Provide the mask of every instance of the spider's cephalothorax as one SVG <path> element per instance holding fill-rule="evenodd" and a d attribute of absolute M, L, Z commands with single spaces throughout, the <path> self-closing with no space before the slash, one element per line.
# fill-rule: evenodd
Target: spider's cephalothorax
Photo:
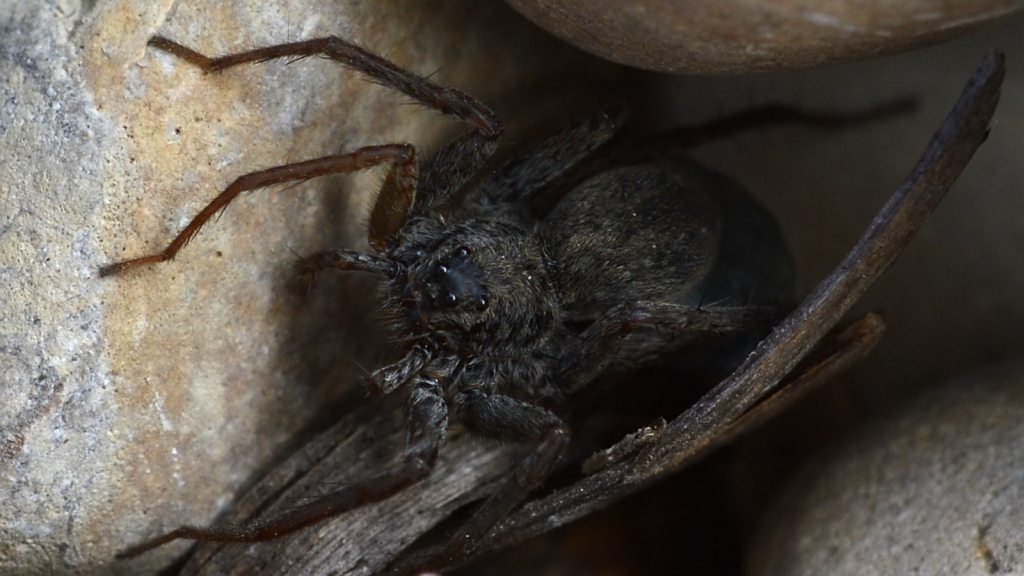
<path fill-rule="evenodd" d="M 386 279 L 382 288 L 383 310 L 400 342 L 411 348 L 409 354 L 395 365 L 378 370 L 371 379 L 371 388 L 380 392 L 393 391 L 422 369 L 432 370 L 444 385 L 449 400 L 461 385 L 492 392 L 527 391 L 529 395 L 548 386 L 548 370 L 559 330 L 559 306 L 549 270 L 549 259 L 536 237 L 521 226 L 499 218 L 475 218 L 446 226 L 441 218 L 425 218 L 412 224 L 394 247 L 384 252 L 394 263 L 394 274 Z M 435 359 L 446 368 L 443 374 L 430 364 Z"/>
<path fill-rule="evenodd" d="M 156 37 L 149 43 L 210 71 L 272 58 L 323 55 L 361 71 L 427 105 L 474 125 L 474 129 L 421 162 L 409 144 L 380 145 L 256 172 L 238 178 L 194 218 L 162 252 L 107 266 L 100 273 L 107 276 L 146 263 L 169 260 L 217 213 L 243 192 L 275 184 L 384 165 L 390 168 L 369 219 L 370 253 L 345 250 L 322 252 L 302 259 L 298 269 L 309 276 L 330 268 L 371 273 L 381 278 L 381 308 L 402 358 L 374 372 L 368 382 L 371 392 L 407 394 L 408 445 L 400 461 L 380 474 L 269 518 L 238 526 L 182 527 L 123 552 L 128 557 L 177 538 L 228 541 L 265 541 L 394 493 L 426 476 L 433 467 L 451 421 L 489 437 L 532 444 L 534 449 L 439 555 L 439 562 L 468 554 L 485 533 L 549 475 L 569 444 L 569 427 L 539 401 L 576 392 L 610 365 L 637 364 L 715 333 L 743 331 L 777 317 L 778 308 L 746 306 L 701 306 L 693 296 L 735 286 L 736 271 L 726 266 L 737 232 L 731 212 L 749 212 L 744 227 L 776 243 L 774 224 L 753 203 L 663 146 L 632 146 L 628 156 L 609 144 L 625 116 L 621 107 L 611 107 L 537 145 L 489 177 L 477 180 L 505 128 L 485 105 L 456 90 L 441 87 L 341 39 L 331 37 L 294 43 L 211 59 L 171 41 Z"/>

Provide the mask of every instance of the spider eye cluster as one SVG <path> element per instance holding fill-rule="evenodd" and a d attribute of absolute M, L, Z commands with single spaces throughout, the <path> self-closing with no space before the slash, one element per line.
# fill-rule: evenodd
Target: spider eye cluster
<path fill-rule="evenodd" d="M 486 310 L 491 303 L 483 283 L 483 273 L 477 265 L 469 260 L 470 249 L 461 245 L 448 256 L 435 264 L 426 286 L 426 297 L 432 308 L 440 310 L 452 310 L 463 307 L 479 312 Z"/>

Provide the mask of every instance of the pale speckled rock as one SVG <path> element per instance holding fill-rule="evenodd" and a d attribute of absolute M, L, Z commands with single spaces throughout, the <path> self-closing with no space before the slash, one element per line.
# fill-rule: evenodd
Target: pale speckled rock
<path fill-rule="evenodd" d="M 612 61 L 651 70 L 680 73 L 727 74 L 818 66 L 893 54 L 949 39 L 1020 11 L 1024 4 L 1019 0 L 920 0 L 912 2 L 893 2 L 889 0 L 828 1 L 814 0 L 508 0 L 514 7 L 543 28 L 577 46 Z"/>
<path fill-rule="evenodd" d="M 513 136 L 565 118 L 565 91 L 581 69 L 579 56 L 548 39 L 499 3 L 240 0 L 221 2 L 97 0 L 49 3 L 0 0 L 0 433 L 0 573 L 104 572 L 128 569 L 113 562 L 114 551 L 177 523 L 209 521 L 311 416 L 355 380 L 364 365 L 379 361 L 379 339 L 364 325 L 369 307 L 367 283 L 326 284 L 307 300 L 286 289 L 293 254 L 341 246 L 365 246 L 364 220 L 380 175 L 373 173 L 260 193 L 239 201 L 171 263 L 110 279 L 97 278 L 99 265 L 161 248 L 217 191 L 245 172 L 375 143 L 409 141 L 429 151 L 462 128 L 324 60 L 265 64 L 210 77 L 144 45 L 157 32 L 213 54 L 336 33 L 385 53 L 403 65 L 477 94 L 512 120 Z M 168 563 L 179 549 L 155 551 L 130 567 L 151 571 Z"/>
<path fill-rule="evenodd" d="M 910 407 L 884 421 L 861 428 L 852 438 L 807 466 L 771 509 L 753 545 L 748 573 L 752 575 L 795 576 L 799 575 L 946 574 L 1001 574 L 1024 573 L 1024 363 L 1012 363 L 991 367 L 954 381 L 916 400 Z"/>

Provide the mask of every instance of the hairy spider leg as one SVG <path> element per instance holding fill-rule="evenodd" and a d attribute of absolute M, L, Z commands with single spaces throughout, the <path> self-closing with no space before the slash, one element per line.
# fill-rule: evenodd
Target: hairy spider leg
<path fill-rule="evenodd" d="M 366 383 L 367 390 L 370 395 L 376 397 L 383 396 L 392 392 L 404 384 L 410 381 L 413 375 L 418 374 L 427 364 L 431 359 L 431 355 L 427 348 L 415 343 L 404 358 L 399 361 L 375 370 L 370 376 Z"/>
<path fill-rule="evenodd" d="M 315 177 L 356 171 L 386 163 L 392 164 L 388 178 L 385 182 L 385 191 L 393 173 L 415 170 L 415 149 L 409 144 L 392 144 L 362 148 L 350 153 L 325 157 L 276 167 L 243 175 L 235 180 L 199 212 L 179 234 L 160 252 L 104 266 L 100 270 L 100 277 L 118 274 L 137 266 L 170 260 L 197 235 L 201 227 L 243 192 L 259 189 L 276 184 L 308 180 Z"/>
<path fill-rule="evenodd" d="M 374 255 L 350 250 L 332 250 L 314 253 L 298 260 L 295 265 L 296 274 L 303 277 L 312 277 L 327 269 L 333 269 L 345 271 L 361 271 L 373 273 L 392 278 L 397 272 L 397 267 L 392 260 Z"/>
<path fill-rule="evenodd" d="M 903 98 L 861 110 L 847 113 L 812 111 L 788 105 L 775 103 L 747 109 L 694 125 L 681 127 L 634 141 L 623 142 L 603 161 L 615 164 L 635 163 L 662 156 L 669 150 L 685 150 L 736 136 L 756 130 L 792 125 L 822 130 L 839 130 L 868 124 L 911 112 L 917 108 L 917 101 L 911 98 Z"/>
<path fill-rule="evenodd" d="M 156 36 L 150 40 L 149 45 L 173 54 L 209 72 L 219 72 L 238 65 L 284 58 L 300 59 L 313 56 L 322 56 L 369 76 L 372 81 L 396 90 L 433 109 L 473 125 L 476 129 L 458 139 L 427 159 L 421 172 L 424 180 L 420 185 L 413 212 L 421 213 L 438 204 L 477 172 L 485 160 L 493 154 L 497 141 L 504 132 L 505 126 L 495 113 L 482 102 L 457 89 L 439 85 L 420 75 L 404 69 L 376 54 L 342 38 L 332 36 L 272 46 L 211 58 L 166 38 Z M 387 227 L 392 233 L 400 228 L 406 214 L 399 210 L 389 210 L 394 216 Z M 371 219 L 371 231 L 385 222 Z M 413 188 L 408 191 L 411 198 Z"/>
<path fill-rule="evenodd" d="M 418 180 L 415 152 L 411 145 L 397 144 L 361 148 L 353 152 L 285 165 L 241 176 L 209 204 L 161 252 L 105 266 L 100 269 L 100 277 L 117 274 L 134 267 L 172 259 L 198 232 L 203 225 L 241 193 L 279 183 L 300 181 L 320 176 L 356 171 L 390 161 L 392 165 L 370 217 L 369 242 L 379 251 L 399 231 L 411 212 L 423 211 L 437 204 L 435 196 L 447 196 L 470 177 L 493 152 L 505 127 L 499 118 L 483 103 L 454 88 L 440 86 L 421 76 L 403 69 L 375 54 L 337 37 L 329 37 L 268 47 L 212 58 L 166 38 L 153 37 L 148 45 L 172 54 L 208 72 L 219 72 L 244 63 L 263 62 L 279 58 L 301 58 L 319 55 L 329 58 L 369 76 L 372 80 L 401 92 L 425 105 L 473 125 L 476 129 L 444 148 L 425 163 L 424 169 L 429 185 L 417 196 Z"/>
<path fill-rule="evenodd" d="M 628 110 L 624 105 L 614 104 L 603 108 L 592 114 L 583 122 L 554 134 L 509 162 L 496 173 L 482 182 L 467 197 L 467 203 L 485 206 L 496 204 L 527 203 L 537 194 L 566 177 L 582 162 L 588 159 L 613 138 L 629 116 Z"/>
<path fill-rule="evenodd" d="M 149 40 L 149 45 L 174 55 L 208 72 L 219 72 L 245 63 L 263 62 L 283 58 L 300 59 L 313 56 L 323 56 L 369 76 L 373 81 L 394 89 L 429 107 L 474 125 L 486 135 L 494 137 L 501 135 L 504 130 L 504 125 L 494 112 L 481 102 L 454 88 L 439 85 L 419 75 L 404 69 L 374 53 L 336 36 L 325 37 L 270 46 L 211 58 L 171 40 L 157 36 Z"/>
<path fill-rule="evenodd" d="M 432 378 L 418 377 L 413 385 L 408 406 L 407 447 L 401 461 L 387 470 L 375 476 L 330 493 L 318 496 L 313 501 L 284 511 L 268 518 L 242 525 L 184 526 L 124 550 L 116 556 L 121 559 L 130 558 L 177 539 L 229 542 L 250 542 L 270 540 L 295 531 L 368 503 L 377 502 L 395 494 L 428 476 L 432 470 L 445 439 L 448 423 L 448 410 L 443 397 L 440 383 Z"/>

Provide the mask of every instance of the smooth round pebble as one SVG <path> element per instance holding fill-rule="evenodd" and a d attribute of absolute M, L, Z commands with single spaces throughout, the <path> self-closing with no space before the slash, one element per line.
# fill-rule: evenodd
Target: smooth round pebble
<path fill-rule="evenodd" d="M 853 436 L 804 468 L 765 515 L 749 556 L 747 574 L 757 575 L 986 574 L 1024 573 L 1024 363 L 1016 362 L 991 366 L 930 391 L 887 420 L 862 427 Z"/>
<path fill-rule="evenodd" d="M 1019 0 L 920 0 L 912 2 L 893 2 L 886 0 L 836 1 L 800 0 L 508 0 L 511 5 L 547 31 L 591 53 L 616 62 L 650 70 L 681 73 L 732 74 L 777 69 L 801 68 L 869 58 L 906 51 L 952 38 L 1020 11 L 1024 4 Z"/>

